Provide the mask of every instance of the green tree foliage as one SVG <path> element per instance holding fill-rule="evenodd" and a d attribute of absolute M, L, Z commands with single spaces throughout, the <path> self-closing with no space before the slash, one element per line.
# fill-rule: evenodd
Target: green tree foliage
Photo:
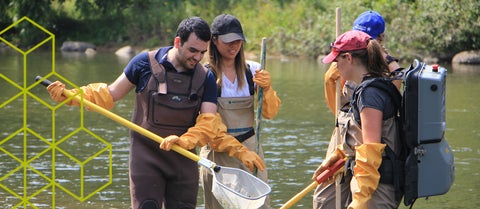
<path fill-rule="evenodd" d="M 268 37 L 269 52 L 292 56 L 316 57 L 328 53 L 328 44 L 335 39 L 335 8 L 341 7 L 341 31 L 344 32 L 351 29 L 354 19 L 361 13 L 368 10 L 375 10 L 383 15 L 387 23 L 385 47 L 394 55 L 401 58 L 419 58 L 431 55 L 449 58 L 455 53 L 463 50 L 480 49 L 480 2 L 476 0 L 361 0 L 357 1 L 341 0 L 182 0 L 90 0 L 86 1 L 72 0 L 9 0 L 0 2 L 0 26 L 4 28 L 25 15 L 55 33 L 58 41 L 71 40 L 88 41 L 98 45 L 119 44 L 139 45 L 145 47 L 151 47 L 170 44 L 174 37 L 177 25 L 184 18 L 190 16 L 199 16 L 210 22 L 219 14 L 230 13 L 238 17 L 243 25 L 247 40 L 246 48 L 250 51 L 259 50 L 261 37 Z M 14 30 L 1 36 L 18 44 L 31 45 L 36 43 L 40 35 L 19 26 Z"/>
<path fill-rule="evenodd" d="M 397 33 L 394 35 L 390 35 L 393 40 L 389 40 L 395 50 L 395 54 L 405 54 L 412 58 L 419 57 L 426 53 L 444 58 L 449 58 L 459 51 L 480 48 L 480 2 L 473 0 L 456 0 L 454 4 L 451 0 L 439 0 L 435 1 L 416 1 L 412 3 L 402 4 L 397 8 L 400 12 L 398 16 L 392 17 L 389 26 L 391 31 Z"/>
<path fill-rule="evenodd" d="M 14 22 L 24 16 L 28 16 L 31 20 L 37 20 L 42 23 L 46 27 L 51 29 L 53 25 L 51 23 L 54 18 L 53 12 L 50 7 L 50 0 L 27 1 L 29 0 L 16 0 L 14 1 L 6 2 L 0 3 L 1 15 L 0 14 L 1 19 L 0 24 L 5 27 L 1 28 L 3 29 Z M 5 33 L 4 38 L 9 41 L 21 48 L 37 44 L 40 41 L 44 40 L 47 36 L 46 34 L 36 28 L 32 27 L 24 23 L 25 24 L 20 24 Z"/>

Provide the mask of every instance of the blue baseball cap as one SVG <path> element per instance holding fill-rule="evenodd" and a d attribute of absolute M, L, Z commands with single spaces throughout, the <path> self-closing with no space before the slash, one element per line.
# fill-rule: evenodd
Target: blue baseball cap
<path fill-rule="evenodd" d="M 385 22 L 383 17 L 378 13 L 374 11 L 368 11 L 361 14 L 357 18 L 354 22 L 352 30 L 358 30 L 364 32 L 368 34 L 374 39 L 376 39 L 379 35 L 385 31 Z"/>

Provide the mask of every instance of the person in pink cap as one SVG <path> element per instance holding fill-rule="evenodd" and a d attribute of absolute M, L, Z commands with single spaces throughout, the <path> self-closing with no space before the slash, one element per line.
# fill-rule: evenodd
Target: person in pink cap
<path fill-rule="evenodd" d="M 342 143 L 335 148 L 316 170 L 312 178 L 314 179 L 327 168 L 341 158 L 348 158 L 344 175 L 342 199 L 342 208 L 356 209 L 377 208 L 397 208 L 400 203 L 402 193 L 395 181 L 401 178 L 394 171 L 396 156 L 400 155 L 403 148 L 398 137 L 396 115 L 398 110 L 393 100 L 401 97 L 397 88 L 388 78 L 390 73 L 383 49 L 379 42 L 366 33 L 356 30 L 351 30 L 339 36 L 331 46 L 331 52 L 322 60 L 326 65 L 335 61 L 341 77 L 345 80 L 350 80 L 358 84 L 354 91 L 350 105 L 343 111 L 339 111 L 338 122 L 338 128 L 342 134 Z M 314 205 L 314 208 L 335 208 L 335 191 L 328 193 L 321 193 L 326 196 L 317 196 L 321 204 Z M 371 85 L 378 82 L 385 83 L 392 92 L 396 92 L 395 97 L 384 90 Z"/>

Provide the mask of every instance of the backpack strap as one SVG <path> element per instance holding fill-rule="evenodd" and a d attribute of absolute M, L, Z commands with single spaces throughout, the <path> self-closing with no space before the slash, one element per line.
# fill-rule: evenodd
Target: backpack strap
<path fill-rule="evenodd" d="M 402 99 L 402 95 L 400 93 L 397 89 L 395 85 L 390 81 L 393 81 L 389 78 L 379 78 L 381 79 L 376 79 L 375 83 L 373 80 L 370 84 L 370 86 L 380 89 L 388 93 L 394 102 L 395 108 L 397 110 L 399 110 L 401 106 Z"/>
<path fill-rule="evenodd" d="M 406 72 L 409 70 L 401 67 L 399 68 L 398 68 L 390 73 L 389 75 L 392 80 L 405 80 Z"/>
<path fill-rule="evenodd" d="M 369 86 L 374 87 L 383 91 L 389 94 L 393 101 L 395 106 L 395 110 L 400 110 L 402 102 L 402 96 L 396 87 L 392 82 L 392 79 L 387 77 L 381 77 L 379 78 L 372 78 L 367 80 L 363 82 L 358 86 L 357 87 L 354 92 L 352 101 L 352 105 L 355 117 L 358 123 L 359 121 L 359 112 L 357 104 L 358 98 L 361 93 L 365 88 Z"/>
<path fill-rule="evenodd" d="M 246 76 L 246 77 L 249 88 L 250 95 L 254 95 L 254 88 L 253 75 L 250 69 L 250 65 L 248 64 L 247 63 Z"/>
<path fill-rule="evenodd" d="M 380 183 L 389 184 L 393 185 L 395 190 L 395 199 L 400 202 L 405 188 L 404 189 L 405 178 L 404 180 L 405 174 L 405 170 L 404 166 L 405 164 L 405 160 L 402 156 L 397 156 L 393 150 L 388 146 L 386 146 L 384 152 L 386 156 L 382 156 L 382 162 L 378 170 L 381 175 L 379 181 Z"/>

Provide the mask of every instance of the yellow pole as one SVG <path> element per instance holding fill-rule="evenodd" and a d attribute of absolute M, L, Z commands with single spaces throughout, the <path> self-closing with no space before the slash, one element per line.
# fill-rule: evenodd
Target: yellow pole
<path fill-rule="evenodd" d="M 319 185 L 318 182 L 314 181 L 312 183 L 305 188 L 300 192 L 298 193 L 284 204 L 280 209 L 286 209 L 290 208 L 300 200 L 307 194 L 314 189 Z"/>
<path fill-rule="evenodd" d="M 287 209 L 291 207 L 295 204 L 307 194 L 314 189 L 321 183 L 331 177 L 345 164 L 346 160 L 347 159 L 340 159 L 331 166 L 325 170 L 319 175 L 317 176 L 316 180 L 309 185 L 300 192 L 298 193 L 285 203 L 280 209 Z"/>
<path fill-rule="evenodd" d="M 72 92 L 65 89 L 63 93 L 66 97 L 73 97 L 73 101 L 74 100 L 80 103 L 83 101 L 83 104 L 88 107 L 92 110 L 105 116 L 120 124 L 125 126 L 132 130 L 136 131 L 146 137 L 159 143 L 163 142 L 163 138 L 134 123 L 119 116 L 110 111 L 87 100 L 83 100 L 79 95 L 76 95 Z M 202 159 L 197 155 L 177 145 L 173 145 L 171 149 L 178 153 L 196 162 L 198 162 Z M 52 82 L 45 80 L 40 84 L 47 86 Z M 218 169 L 213 162 L 210 168 L 215 170 Z M 42 78 L 39 76 L 37 76 L 36 80 L 40 80 Z M 208 167 L 211 165 L 207 166 Z"/>
<path fill-rule="evenodd" d="M 130 129 L 135 131 L 159 143 L 163 142 L 163 138 L 134 123 L 119 116 L 87 100 L 83 100 L 83 104 L 88 107 L 92 110 L 105 116 L 113 120 L 118 123 L 127 127 Z M 197 162 L 200 160 L 200 157 L 185 149 L 177 145 L 173 145 L 172 149 L 180 154 L 184 155 L 184 156 Z M 73 97 L 74 100 L 80 103 L 81 101 L 81 97 L 65 89 L 63 94 L 68 97 Z"/>

